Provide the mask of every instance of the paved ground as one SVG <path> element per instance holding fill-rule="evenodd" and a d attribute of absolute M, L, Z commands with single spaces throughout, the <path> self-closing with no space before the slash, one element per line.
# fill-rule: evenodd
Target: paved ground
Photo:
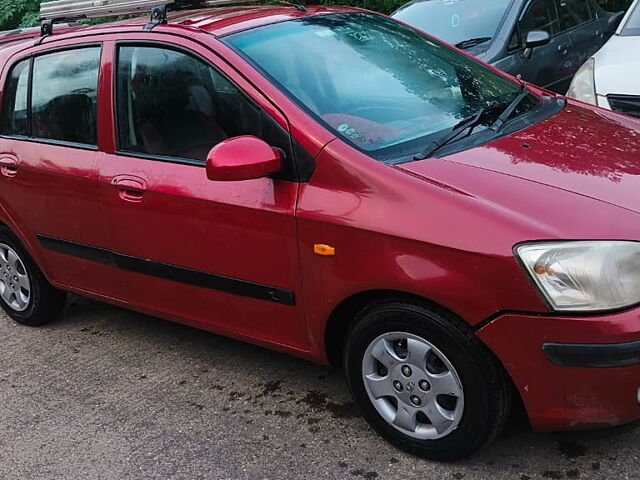
<path fill-rule="evenodd" d="M 405 455 L 375 436 L 349 401 L 342 374 L 274 352 L 83 299 L 73 299 L 60 322 L 42 329 L 21 328 L 0 314 L 0 479 L 200 479 L 450 479 L 572 479 L 577 478 L 640 479 L 640 430 L 638 426 L 598 432 L 556 435 L 531 433 L 522 415 L 514 415 L 504 435 L 495 444 L 466 462 L 451 465 L 431 463 Z"/>

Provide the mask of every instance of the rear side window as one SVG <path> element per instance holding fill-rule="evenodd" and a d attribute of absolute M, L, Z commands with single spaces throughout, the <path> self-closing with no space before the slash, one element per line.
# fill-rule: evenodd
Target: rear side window
<path fill-rule="evenodd" d="M 97 92 L 100 57 L 100 47 L 91 47 L 53 53 L 36 57 L 33 63 L 33 83 L 31 107 L 31 136 L 37 138 L 92 145 L 96 145 Z"/>
<path fill-rule="evenodd" d="M 567 30 L 588 22 L 592 19 L 592 15 L 590 7 L 587 0 L 556 0 L 558 5 L 558 10 L 560 21 L 560 26 L 563 31 Z"/>
<path fill-rule="evenodd" d="M 2 134 L 26 136 L 28 133 L 28 107 L 27 109 L 30 60 L 27 59 L 20 62 L 13 67 L 9 75 L 4 89 L 1 124 L 2 126 Z"/>

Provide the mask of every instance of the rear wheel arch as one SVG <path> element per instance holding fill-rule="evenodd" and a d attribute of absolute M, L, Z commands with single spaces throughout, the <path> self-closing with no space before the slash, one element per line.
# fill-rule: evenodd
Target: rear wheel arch
<path fill-rule="evenodd" d="M 19 229 L 17 225 L 7 222 L 5 218 L 0 217 L 0 230 L 3 230 L 7 232 L 16 239 L 29 254 L 46 279 L 51 282 L 51 278 L 40 256 L 40 252 L 35 247 L 32 242 L 28 241 L 26 235 Z"/>
<path fill-rule="evenodd" d="M 2 246 L 2 254 L 0 258 L 0 266 L 2 274 L 0 307 L 4 310 L 7 315 L 20 324 L 31 326 L 39 326 L 48 323 L 56 318 L 64 308 L 66 300 L 66 293 L 53 287 L 46 278 L 23 239 L 4 224 L 0 223 L 0 246 Z"/>

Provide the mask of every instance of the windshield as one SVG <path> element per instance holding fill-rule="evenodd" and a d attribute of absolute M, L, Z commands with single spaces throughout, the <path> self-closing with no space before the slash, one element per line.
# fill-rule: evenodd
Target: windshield
<path fill-rule="evenodd" d="M 415 3 L 410 3 L 395 12 L 392 17 L 409 24 L 449 43 L 456 45 L 469 40 L 480 39 L 489 40 L 494 36 L 500 22 L 505 14 L 510 1 L 506 0 L 423 0 Z"/>
<path fill-rule="evenodd" d="M 640 2 L 636 2 L 635 6 L 633 11 L 628 18 L 620 35 L 629 36 L 640 36 Z"/>
<path fill-rule="evenodd" d="M 273 24 L 227 36 L 223 40 L 242 54 L 286 93 L 341 137 L 360 149 L 380 159 L 407 149 L 423 147 L 428 136 L 451 129 L 463 120 L 487 107 L 511 101 L 522 91 L 520 85 L 388 18 L 374 14 L 350 13 L 317 16 Z"/>

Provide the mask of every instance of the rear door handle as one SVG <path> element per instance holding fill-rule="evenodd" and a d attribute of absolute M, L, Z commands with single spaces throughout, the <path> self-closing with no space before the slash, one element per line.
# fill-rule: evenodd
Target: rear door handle
<path fill-rule="evenodd" d="M 118 175 L 112 179 L 111 184 L 117 188 L 119 197 L 123 200 L 131 202 L 141 202 L 147 187 L 146 181 L 143 178 L 131 175 Z"/>
<path fill-rule="evenodd" d="M 14 177 L 18 172 L 18 162 L 16 158 L 10 157 L 0 157 L 0 174 L 6 177 Z"/>

